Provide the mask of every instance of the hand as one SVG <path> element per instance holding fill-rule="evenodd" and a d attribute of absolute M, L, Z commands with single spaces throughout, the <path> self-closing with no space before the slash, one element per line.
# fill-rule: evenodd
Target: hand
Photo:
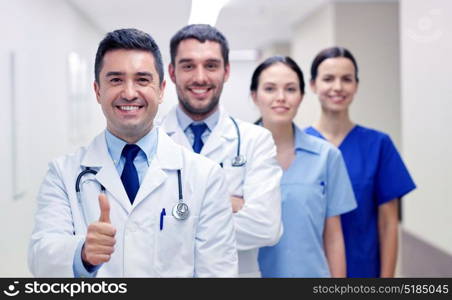
<path fill-rule="evenodd" d="M 82 259 L 84 263 L 94 266 L 103 263 L 108 262 L 114 250 L 116 229 L 111 225 L 110 218 L 110 206 L 107 198 L 105 194 L 101 193 L 99 196 L 100 217 L 98 222 L 91 223 L 88 227 L 86 238 L 82 251 Z"/>
<path fill-rule="evenodd" d="M 244 204 L 244 200 L 243 197 L 233 196 L 231 196 L 231 201 L 233 213 L 236 213 L 243 208 Z"/>

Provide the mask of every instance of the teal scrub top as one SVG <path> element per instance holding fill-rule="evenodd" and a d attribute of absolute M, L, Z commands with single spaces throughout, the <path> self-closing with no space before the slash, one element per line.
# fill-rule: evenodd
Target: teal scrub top
<path fill-rule="evenodd" d="M 275 246 L 261 248 L 259 252 L 259 265 L 263 277 L 331 277 L 323 245 L 323 239 L 324 225 L 327 218 L 348 212 L 356 208 L 356 203 L 352 188 L 342 156 L 339 150 L 326 141 L 309 135 L 294 125 L 295 143 L 295 151 L 296 157 L 288 169 L 284 171 L 281 181 L 283 234 L 279 242 Z"/>

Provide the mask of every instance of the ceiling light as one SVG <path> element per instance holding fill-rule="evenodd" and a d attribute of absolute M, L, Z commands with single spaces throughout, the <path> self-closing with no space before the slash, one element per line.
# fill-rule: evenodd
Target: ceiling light
<path fill-rule="evenodd" d="M 224 6 L 229 0 L 192 0 L 191 11 L 189 20 L 188 24 L 208 24 L 212 26 L 215 26 L 218 16 L 221 10 Z"/>

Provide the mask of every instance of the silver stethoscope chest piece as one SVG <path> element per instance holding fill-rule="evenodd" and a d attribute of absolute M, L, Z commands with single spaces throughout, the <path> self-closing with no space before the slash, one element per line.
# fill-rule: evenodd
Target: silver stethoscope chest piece
<path fill-rule="evenodd" d="M 187 219 L 190 213 L 188 205 L 182 202 L 180 202 L 173 206 L 172 213 L 173 217 L 178 220 L 183 220 Z"/>
<path fill-rule="evenodd" d="M 177 204 L 175 204 L 172 210 L 172 214 L 175 219 L 181 221 L 179 220 L 184 220 L 188 218 L 190 213 L 188 205 L 184 202 L 183 197 L 182 190 L 181 173 L 181 169 L 177 170 L 178 179 L 179 193 L 179 200 Z"/>
<path fill-rule="evenodd" d="M 232 160 L 232 166 L 235 167 L 240 167 L 246 164 L 246 157 L 243 155 L 237 155 L 239 156 L 235 156 Z"/>

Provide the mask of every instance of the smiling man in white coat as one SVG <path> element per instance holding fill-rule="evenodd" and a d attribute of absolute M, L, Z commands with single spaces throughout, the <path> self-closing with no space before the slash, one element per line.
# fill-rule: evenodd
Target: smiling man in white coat
<path fill-rule="evenodd" d="M 163 120 L 163 126 L 169 136 L 178 143 L 213 160 L 224 169 L 227 179 L 228 191 L 234 214 L 239 262 L 239 272 L 241 277 L 258 277 L 260 273 L 257 261 L 258 248 L 277 244 L 282 233 L 280 183 L 282 172 L 276 160 L 276 148 L 271 133 L 264 128 L 232 118 L 218 105 L 224 83 L 229 77 L 230 67 L 228 57 L 229 47 L 226 39 L 217 29 L 208 25 L 196 24 L 184 27 L 173 36 L 170 43 L 171 59 L 169 74 L 176 87 L 179 103 Z"/>
<path fill-rule="evenodd" d="M 235 277 L 238 271 L 236 243 L 233 219 L 229 199 L 226 195 L 225 177 L 220 167 L 215 163 L 176 144 L 160 129 L 152 125 L 159 106 L 162 101 L 165 85 L 161 55 L 158 47 L 150 35 L 135 29 L 122 29 L 108 33 L 99 45 L 96 56 L 94 89 L 107 121 L 107 128 L 87 147 L 83 147 L 75 153 L 61 157 L 52 162 L 40 190 L 34 228 L 29 249 L 29 266 L 32 274 L 42 277 Z"/>

